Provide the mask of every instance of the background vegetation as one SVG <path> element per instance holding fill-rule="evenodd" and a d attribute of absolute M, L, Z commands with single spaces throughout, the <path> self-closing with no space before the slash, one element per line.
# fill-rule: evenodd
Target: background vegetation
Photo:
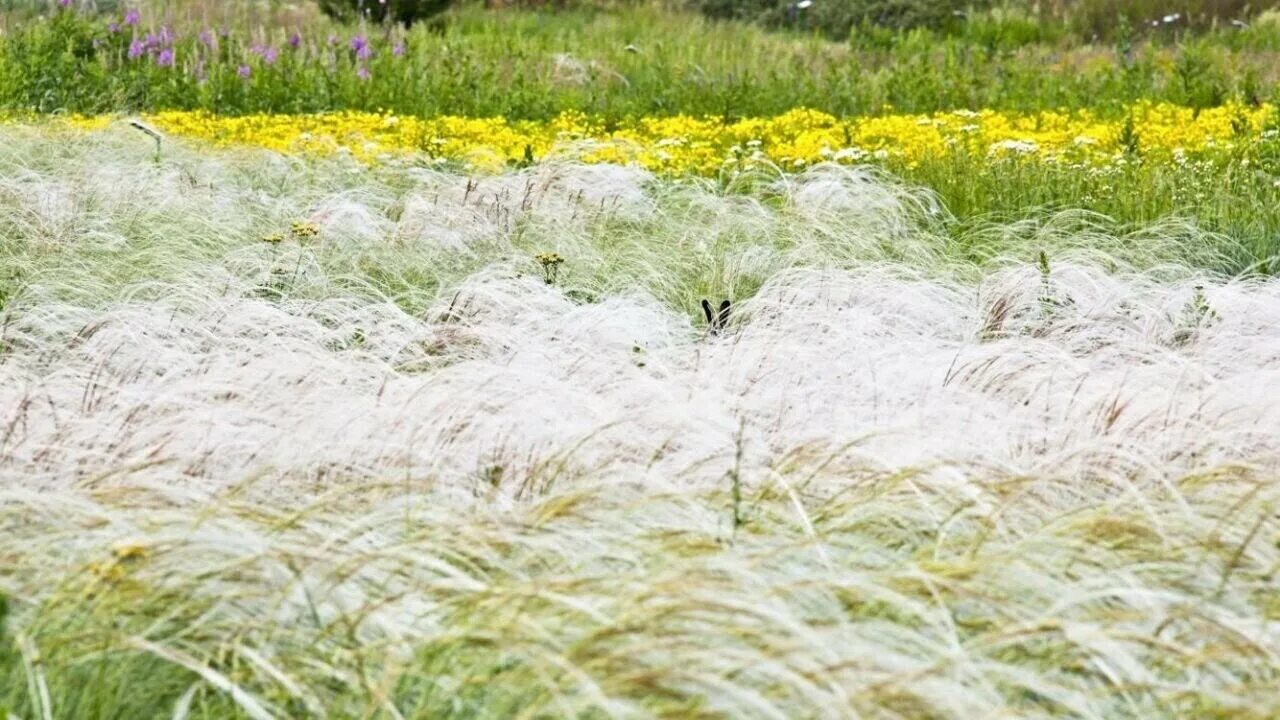
<path fill-rule="evenodd" d="M 840 115 L 961 108 L 1033 109 L 1091 107 L 1114 111 L 1141 98 L 1206 108 L 1234 98 L 1256 103 L 1273 98 L 1279 74 L 1280 26 L 1267 14 L 1240 28 L 1224 21 L 1198 29 L 1180 17 L 1152 28 L 1136 22 L 1125 35 L 1105 40 L 1086 39 L 1065 20 L 1044 20 L 1016 8 L 989 9 L 953 18 L 943 25 L 867 26 L 838 41 L 803 31 L 772 32 L 755 25 L 701 19 L 684 11 L 643 4 L 604 8 L 589 6 L 558 10 L 488 9 L 470 3 L 405 32 L 399 25 L 334 25 L 310 6 L 250 5 L 226 7 L 219 14 L 194 6 L 144 7 L 136 25 L 127 25 L 121 7 L 97 12 L 53 8 L 40 17 L 11 15 L 0 41 L 0 106 L 12 111 L 97 112 L 198 108 L 224 113 L 381 109 L 426 116 L 445 114 L 546 119 L 568 108 L 612 118 L 685 113 L 736 117 L 777 114 L 801 105 Z"/>

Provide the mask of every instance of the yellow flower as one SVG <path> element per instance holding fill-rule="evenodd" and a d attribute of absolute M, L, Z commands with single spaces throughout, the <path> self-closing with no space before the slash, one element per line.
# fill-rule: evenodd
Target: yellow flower
<path fill-rule="evenodd" d="M 302 221 L 296 221 L 291 224 L 290 228 L 290 232 L 293 237 L 299 240 L 306 240 L 316 238 L 319 234 L 319 228 L 310 222 Z"/>
<path fill-rule="evenodd" d="M 129 540 L 116 543 L 112 548 L 114 556 L 118 562 L 125 562 L 136 560 L 145 559 L 149 554 L 149 550 L 146 544 L 141 541 Z"/>
<path fill-rule="evenodd" d="M 1263 128 L 1275 109 L 1268 104 L 1252 107 L 1236 103 L 1203 110 L 1143 101 L 1130 106 L 1119 120 L 1101 120 L 1088 110 L 1021 113 L 987 110 L 908 114 L 891 113 L 843 119 L 803 107 L 769 118 L 747 118 L 731 122 L 716 116 L 639 117 L 608 126 L 600 118 L 569 110 L 546 122 L 448 116 L 425 118 L 350 111 L 304 115 L 255 115 L 224 117 L 203 112 L 169 111 L 142 118 L 169 135 L 197 139 L 218 146 L 255 146 L 279 152 L 327 155 L 343 153 L 362 163 L 407 162 L 454 162 L 476 171 L 495 171 L 549 157 L 592 163 L 604 162 L 637 165 L 659 173 L 713 175 L 727 171 L 762 169 L 798 170 L 818 162 L 892 161 L 910 166 L 955 155 L 1071 164 L 1086 167 L 1113 167 L 1117 158 L 1135 149 L 1148 161 L 1169 161 L 1190 157 L 1216 157 L 1263 140 Z M 110 117 L 71 116 L 63 122 L 75 130 L 95 130 L 110 124 Z M 315 237 L 319 229 L 310 229 L 291 233 L 301 239 Z"/>
<path fill-rule="evenodd" d="M 541 266 L 544 279 L 547 284 L 554 284 L 558 278 L 559 270 L 560 266 L 565 262 L 564 258 L 557 253 L 553 252 L 543 252 L 535 256 L 535 258 Z"/>

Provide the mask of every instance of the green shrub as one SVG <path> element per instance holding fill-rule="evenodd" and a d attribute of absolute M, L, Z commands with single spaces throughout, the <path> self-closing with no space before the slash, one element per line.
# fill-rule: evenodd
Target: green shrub
<path fill-rule="evenodd" d="M 1248 20 L 1261 6 L 1248 0 L 1052 0 L 1044 4 L 1016 0 L 997 3 L 986 0 L 756 0 L 688 0 L 688 6 L 711 18 L 754 22 L 767 27 L 815 31 L 836 39 L 846 38 L 851 30 L 861 28 L 864 34 L 880 29 L 894 30 L 924 28 L 969 34 L 973 18 L 986 25 L 992 20 L 983 14 L 995 10 L 1001 26 L 1013 19 L 1013 27 L 999 27 L 1000 34 L 1012 31 L 1020 36 L 1039 39 L 1041 35 L 1032 25 L 1067 28 L 1084 40 L 1112 40 L 1129 31 L 1139 35 L 1175 37 L 1189 31 L 1201 31 L 1214 27 L 1229 27 L 1231 22 Z"/>
<path fill-rule="evenodd" d="M 975 3 L 962 0 L 807 0 L 691 0 L 691 6 L 706 16 L 717 19 L 744 20 L 775 28 L 788 28 L 819 33 L 837 39 L 845 39 L 855 27 L 900 29 L 921 28 L 940 29 L 957 23 Z"/>
<path fill-rule="evenodd" d="M 1124 26 L 1144 35 L 1169 35 L 1227 25 L 1233 20 L 1245 21 L 1267 5 L 1247 0 L 1058 0 L 1041 7 L 1046 21 L 1063 21 L 1084 40 L 1113 40 Z"/>
<path fill-rule="evenodd" d="M 342 20 L 349 20 L 362 16 L 370 18 L 379 22 L 392 21 L 400 22 L 407 26 L 419 21 L 428 19 L 447 10 L 452 4 L 452 0 L 387 0 L 383 3 L 376 0 L 319 0 L 320 9 L 331 17 Z"/>
<path fill-rule="evenodd" d="M 1045 23 L 1032 8 L 1013 4 L 995 6 L 982 10 L 969 11 L 960 29 L 963 38 L 984 47 L 1002 49 L 1015 49 L 1039 43 L 1060 43 L 1067 31 L 1062 23 Z"/>

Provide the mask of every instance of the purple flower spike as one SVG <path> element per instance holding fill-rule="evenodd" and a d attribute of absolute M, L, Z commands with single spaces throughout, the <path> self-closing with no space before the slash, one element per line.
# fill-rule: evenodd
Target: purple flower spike
<path fill-rule="evenodd" d="M 372 54 L 372 48 L 366 44 L 365 46 L 356 51 L 356 55 L 357 59 L 362 61 L 366 60 L 370 58 Z"/>
<path fill-rule="evenodd" d="M 406 44 L 402 41 L 398 41 L 394 46 L 392 52 L 394 56 L 399 57 L 404 55 L 406 51 Z"/>
<path fill-rule="evenodd" d="M 124 24 L 127 26 L 135 26 L 139 24 L 140 20 L 140 15 L 139 11 L 135 9 L 128 10 L 124 17 Z"/>
<path fill-rule="evenodd" d="M 156 58 L 156 65 L 160 67 L 173 67 L 175 62 L 175 52 L 173 48 L 163 48 Z"/>
<path fill-rule="evenodd" d="M 129 59 L 136 59 L 142 55 L 145 51 L 145 46 L 141 40 L 135 39 L 130 43 L 127 55 Z"/>
<path fill-rule="evenodd" d="M 198 38 L 200 43 L 212 49 L 214 46 L 215 41 L 213 32 L 207 28 L 198 33 Z"/>
<path fill-rule="evenodd" d="M 359 52 L 368 46 L 368 41 L 363 35 L 356 35 L 351 38 L 349 44 L 350 49 L 354 51 Z"/>
<path fill-rule="evenodd" d="M 68 8 L 71 4 L 71 0 L 59 0 L 58 4 L 60 8 Z"/>
<path fill-rule="evenodd" d="M 119 23 L 113 21 L 107 24 L 107 28 L 108 32 L 114 34 L 119 32 L 121 27 Z"/>
<path fill-rule="evenodd" d="M 371 74 L 367 67 L 361 66 L 357 71 L 357 76 L 360 80 L 365 81 L 370 80 Z"/>
<path fill-rule="evenodd" d="M 249 66 L 245 65 L 240 65 L 238 68 L 237 73 L 241 78 L 246 79 L 250 78 L 251 74 L 251 70 Z"/>
<path fill-rule="evenodd" d="M 302 40 L 301 35 L 295 31 L 288 39 L 288 45 L 292 48 L 296 49 L 300 47 Z"/>

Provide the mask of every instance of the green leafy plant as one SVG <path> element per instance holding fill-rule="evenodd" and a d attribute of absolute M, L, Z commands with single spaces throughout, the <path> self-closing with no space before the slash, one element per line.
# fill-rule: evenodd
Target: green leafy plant
<path fill-rule="evenodd" d="M 1221 49 L 1214 44 L 1197 41 L 1185 43 L 1180 47 L 1174 66 L 1174 71 L 1182 93 L 1179 102 L 1197 108 L 1205 108 L 1221 105 L 1228 98 L 1227 83 L 1219 66 Z"/>
<path fill-rule="evenodd" d="M 1209 302 L 1203 285 L 1196 285 L 1192 296 L 1183 308 L 1181 317 L 1177 328 L 1174 333 L 1173 340 L 1175 345 L 1182 346 L 1190 343 L 1202 329 L 1210 326 L 1221 318 Z"/>
<path fill-rule="evenodd" d="M 1051 271 L 1048 254 L 1042 249 L 1038 255 L 1038 264 L 1041 277 L 1041 289 L 1040 302 L 1042 315 L 1048 319 L 1059 304 L 1053 296 L 1051 284 Z"/>
<path fill-rule="evenodd" d="M 710 18 L 754 21 L 768 27 L 818 32 L 833 39 L 846 39 L 856 29 L 868 30 L 873 28 L 902 29 L 924 28 L 939 29 L 957 23 L 966 11 L 982 5 L 951 0 L 849 0 L 842 2 L 819 2 L 799 0 L 693 0 L 692 7 Z"/>
<path fill-rule="evenodd" d="M 0 278 L 0 355 L 4 354 L 10 347 L 6 337 L 12 314 L 9 310 L 21 291 L 21 277 L 17 272 L 13 272 L 6 278 Z"/>
<path fill-rule="evenodd" d="M 1126 154 L 1133 156 L 1139 155 L 1141 140 L 1139 133 L 1136 128 L 1133 115 L 1129 113 L 1126 117 L 1118 139 L 1119 144 Z"/>
<path fill-rule="evenodd" d="M 7 279 L 0 279 L 0 312 L 4 311 L 10 302 L 16 295 L 16 287 L 11 286 L 16 284 L 11 277 Z"/>
<path fill-rule="evenodd" d="M 387 0 L 383 3 L 376 0 L 319 0 L 320 9 L 331 17 L 343 20 L 349 20 L 366 17 L 381 23 L 391 21 L 402 23 L 407 26 L 433 17 L 445 11 L 453 4 L 453 0 Z"/>

